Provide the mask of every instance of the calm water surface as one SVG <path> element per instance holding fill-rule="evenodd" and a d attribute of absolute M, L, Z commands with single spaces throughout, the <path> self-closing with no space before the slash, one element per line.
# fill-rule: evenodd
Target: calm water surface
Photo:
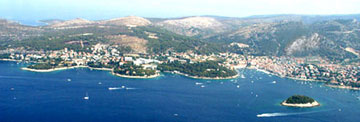
<path fill-rule="evenodd" d="M 113 76 L 107 71 L 93 71 L 85 68 L 59 71 L 48 73 L 38 73 L 20 70 L 27 64 L 18 64 L 15 62 L 6 62 L 0 61 L 0 121 L 4 122 L 11 121 L 57 121 L 61 122 L 68 121 L 160 121 L 164 122 L 175 121 L 217 122 L 244 121 L 272 121 L 276 122 L 281 121 L 316 122 L 323 121 L 339 121 L 343 122 L 360 121 L 360 109 L 359 92 L 355 91 L 325 87 L 322 83 L 306 82 L 291 80 L 268 75 L 254 70 L 248 70 L 242 71 L 246 77 L 232 80 L 199 80 L 171 74 L 164 74 L 159 78 L 143 80 L 139 79 L 129 79 Z M 294 94 L 301 94 L 309 96 L 315 99 L 322 104 L 320 107 L 312 108 L 295 108 L 280 106 L 281 101 Z M 274 117 L 258 118 L 257 114 L 269 113 Z M 129 89 L 109 90 L 108 87 L 121 87 L 124 86 Z M 89 96 L 90 100 L 83 100 L 87 92 Z"/>

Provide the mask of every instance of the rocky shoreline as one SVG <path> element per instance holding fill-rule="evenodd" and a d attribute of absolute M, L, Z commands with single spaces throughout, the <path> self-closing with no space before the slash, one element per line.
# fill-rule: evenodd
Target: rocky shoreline
<path fill-rule="evenodd" d="M 203 77 L 193 76 L 183 73 L 182 73 L 178 71 L 165 71 L 165 72 L 178 74 L 179 75 L 185 76 L 191 78 L 197 79 L 212 80 L 220 80 L 233 79 L 239 77 L 239 73 L 236 74 L 238 75 L 227 77 L 214 77 L 216 78 L 212 77 Z"/>
<path fill-rule="evenodd" d="M 299 104 L 294 104 L 286 103 L 286 101 L 283 101 L 281 104 L 281 105 L 291 107 L 299 107 L 304 108 L 313 107 L 320 106 L 320 103 L 316 102 L 318 101 L 311 102 L 313 103 Z"/>
<path fill-rule="evenodd" d="M 155 78 L 160 76 L 160 73 L 156 73 L 155 75 L 149 76 L 132 76 L 117 74 L 112 72 L 112 69 L 108 68 L 94 68 L 87 66 L 74 66 L 70 67 L 65 67 L 49 69 L 33 69 L 25 67 L 21 68 L 23 70 L 35 72 L 40 72 L 44 73 L 47 72 L 51 72 L 63 70 L 78 68 L 88 68 L 92 70 L 96 70 L 111 71 L 112 74 L 116 76 L 127 78 L 138 78 L 140 79 Z"/>
<path fill-rule="evenodd" d="M 161 76 L 160 73 L 157 72 L 155 75 L 147 76 L 135 76 L 123 75 L 112 72 L 113 75 L 126 78 L 141 79 L 148 79 L 155 78 Z"/>

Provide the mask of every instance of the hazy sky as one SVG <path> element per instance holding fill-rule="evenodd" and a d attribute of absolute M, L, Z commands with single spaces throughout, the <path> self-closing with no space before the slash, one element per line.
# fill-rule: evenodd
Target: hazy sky
<path fill-rule="evenodd" d="M 64 19 L 72 19 L 77 17 L 95 20 L 126 16 L 132 15 L 146 17 L 176 17 L 202 15 L 213 15 L 237 17 L 241 17 L 255 15 L 280 14 L 353 14 L 360 13 L 360 0 L 0 0 L 0 18 L 4 18 L 18 20 L 25 20 L 29 19 L 34 20 L 55 18 Z"/>

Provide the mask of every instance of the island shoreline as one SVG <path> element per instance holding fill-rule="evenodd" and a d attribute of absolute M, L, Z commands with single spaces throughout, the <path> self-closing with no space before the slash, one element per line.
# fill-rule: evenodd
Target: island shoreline
<path fill-rule="evenodd" d="M 307 108 L 320 106 L 320 103 L 316 102 L 318 101 L 311 102 L 313 103 L 299 104 L 294 104 L 286 103 L 286 100 L 284 101 L 281 103 L 279 103 L 283 106 L 294 107 Z"/>

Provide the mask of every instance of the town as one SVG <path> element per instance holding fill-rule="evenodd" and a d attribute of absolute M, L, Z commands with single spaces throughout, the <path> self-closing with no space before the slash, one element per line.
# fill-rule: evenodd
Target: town
<path fill-rule="evenodd" d="M 259 56 L 243 55 L 232 53 L 224 53 L 204 55 L 196 54 L 190 51 L 183 53 L 170 52 L 159 54 L 124 54 L 117 50 L 118 47 L 100 43 L 95 45 L 87 52 L 78 52 L 66 48 L 56 51 L 28 51 L 21 49 L 9 49 L 0 51 L 0 59 L 7 60 L 30 62 L 36 63 L 35 65 L 31 65 L 27 68 L 42 70 L 50 70 L 55 68 L 72 67 L 87 67 L 104 70 L 111 70 L 120 76 L 126 77 L 129 76 L 144 78 L 151 78 L 159 76 L 160 70 L 164 70 L 164 64 L 168 64 L 176 62 L 180 65 L 202 63 L 200 62 L 217 61 L 214 65 L 218 65 L 218 68 L 205 67 L 205 69 L 196 72 L 210 72 L 207 74 L 194 73 L 194 71 L 175 71 L 175 69 L 180 70 L 182 69 L 172 67 L 173 72 L 196 78 L 203 78 L 218 79 L 233 78 L 239 75 L 238 73 L 234 74 L 231 71 L 241 68 L 255 69 L 261 71 L 282 77 L 290 78 L 300 80 L 318 81 L 325 82 L 330 86 L 358 89 L 360 86 L 360 62 L 345 65 L 335 64 L 328 60 L 317 57 L 308 57 L 304 58 L 292 57 Z M 33 67 L 37 64 L 42 64 L 37 67 Z M 217 70 L 222 69 L 221 72 Z M 225 74 L 218 73 L 220 72 Z"/>

